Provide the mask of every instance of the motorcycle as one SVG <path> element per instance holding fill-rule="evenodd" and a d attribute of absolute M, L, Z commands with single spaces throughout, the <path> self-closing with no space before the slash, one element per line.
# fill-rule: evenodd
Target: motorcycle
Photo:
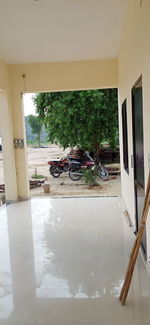
<path fill-rule="evenodd" d="M 67 172 L 68 172 L 69 168 L 69 160 L 67 156 L 66 158 L 62 158 L 58 160 L 56 160 L 48 161 L 50 174 L 55 178 L 58 178 L 62 173 Z"/>
<path fill-rule="evenodd" d="M 90 159 L 86 156 L 88 155 L 83 154 L 83 152 L 84 151 L 80 150 L 80 154 L 82 151 L 82 155 L 81 157 L 77 155 L 76 156 L 77 151 L 71 150 L 70 155 L 69 153 L 67 157 L 56 160 L 54 160 L 48 161 L 49 167 L 50 165 L 49 169 L 50 175 L 54 177 L 54 178 L 58 178 L 62 173 L 67 172 L 68 172 L 70 168 L 70 164 L 72 161 L 79 162 L 80 162 Z"/>
<path fill-rule="evenodd" d="M 89 169 L 93 169 L 95 165 L 95 164 L 93 160 L 89 160 L 81 161 L 71 160 L 69 163 L 69 176 L 71 180 L 76 181 L 80 179 L 83 175 L 83 171 Z"/>
<path fill-rule="evenodd" d="M 94 169 L 94 167 L 97 171 L 97 173 L 100 178 L 107 179 L 109 175 L 108 171 L 105 168 L 101 163 L 102 162 L 98 162 L 94 161 L 88 153 L 87 152 L 83 161 L 81 160 L 74 159 L 72 160 L 68 159 L 70 160 L 69 165 L 69 177 L 74 181 L 80 180 L 83 175 L 83 170 L 88 169 Z"/>

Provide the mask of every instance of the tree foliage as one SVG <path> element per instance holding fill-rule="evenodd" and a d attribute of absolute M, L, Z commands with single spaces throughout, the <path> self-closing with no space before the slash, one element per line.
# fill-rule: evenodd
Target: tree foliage
<path fill-rule="evenodd" d="M 99 149 L 102 142 L 108 142 L 114 148 L 118 142 L 118 114 L 117 93 L 117 89 L 108 89 L 104 90 L 71 91 L 65 92 L 41 93 L 36 95 L 33 100 L 38 114 L 45 124 L 48 132 L 48 137 L 51 142 L 60 144 L 63 148 L 78 146 L 84 149 L 92 150 L 94 149 L 95 153 Z"/>
<path fill-rule="evenodd" d="M 43 122 L 41 120 L 39 116 L 37 116 L 30 114 L 28 120 L 29 123 L 32 129 L 32 133 L 35 134 L 37 134 L 37 138 L 39 143 L 39 148 L 41 144 L 40 142 L 41 134 L 42 126 Z"/>

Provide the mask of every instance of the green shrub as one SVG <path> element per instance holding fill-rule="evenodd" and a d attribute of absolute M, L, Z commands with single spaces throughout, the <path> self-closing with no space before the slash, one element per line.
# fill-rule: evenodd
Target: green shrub
<path fill-rule="evenodd" d="M 33 174 L 32 177 L 34 179 L 41 179 L 45 178 L 45 176 L 38 174 Z"/>
<path fill-rule="evenodd" d="M 98 186 L 100 185 L 96 182 L 97 174 L 95 169 L 93 170 L 89 169 L 85 169 L 84 171 L 83 169 L 83 176 L 86 184 L 90 186 Z"/>

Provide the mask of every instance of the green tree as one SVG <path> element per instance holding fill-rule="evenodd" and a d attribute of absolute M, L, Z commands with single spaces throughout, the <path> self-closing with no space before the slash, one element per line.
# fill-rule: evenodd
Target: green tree
<path fill-rule="evenodd" d="M 96 156 L 98 156 L 100 152 L 101 142 L 108 141 L 111 147 L 115 147 L 118 142 L 118 118 L 117 89 L 107 89 L 105 90 L 70 91 L 66 92 L 42 93 L 36 95 L 33 100 L 38 114 L 45 124 L 48 132 L 48 137 L 50 141 L 59 144 L 65 148 L 77 146 L 87 150 L 93 150 Z"/>
<path fill-rule="evenodd" d="M 43 123 L 38 115 L 37 116 L 30 114 L 28 120 L 29 123 L 32 129 L 32 133 L 35 134 L 37 134 L 38 144 L 39 142 L 39 148 L 41 145 L 41 132 Z"/>

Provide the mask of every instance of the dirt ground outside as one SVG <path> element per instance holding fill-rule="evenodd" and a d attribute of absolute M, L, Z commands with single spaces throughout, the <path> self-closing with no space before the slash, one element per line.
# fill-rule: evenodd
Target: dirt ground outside
<path fill-rule="evenodd" d="M 49 168 L 48 161 L 54 159 L 60 158 L 61 157 L 65 157 L 69 151 L 69 149 L 64 151 L 56 145 L 50 145 L 44 148 L 36 148 L 28 147 L 27 151 L 28 153 L 29 179 L 31 179 L 32 175 L 37 171 L 37 173 L 46 177 L 50 185 L 50 193 L 48 194 L 44 193 L 42 186 L 30 190 L 30 196 L 57 196 L 61 197 L 61 196 L 65 197 L 76 196 L 116 196 L 120 195 L 120 176 L 112 177 L 105 181 L 98 177 L 97 176 L 97 181 L 100 185 L 96 187 L 90 187 L 86 185 L 83 178 L 78 181 L 73 181 L 69 178 L 68 173 L 64 173 L 57 179 L 52 177 L 49 172 Z M 2 154 L 0 151 L 0 184 L 4 183 L 3 168 Z"/>
<path fill-rule="evenodd" d="M 96 187 L 90 187 L 86 185 L 82 177 L 79 181 L 73 181 L 69 178 L 68 173 L 63 173 L 58 179 L 54 178 L 50 175 L 49 170 L 48 161 L 54 159 L 61 157 L 66 157 L 70 150 L 63 150 L 56 145 L 51 145 L 47 148 L 28 148 L 28 156 L 29 174 L 30 178 L 35 172 L 35 168 L 37 171 L 37 173 L 47 177 L 47 179 L 50 185 L 50 194 L 45 194 L 42 187 L 30 190 L 32 196 L 64 196 L 68 197 L 73 196 L 116 196 L 120 195 L 121 191 L 120 186 L 120 176 L 112 177 L 105 181 L 98 177 L 97 176 L 97 181 L 100 185 Z"/>

